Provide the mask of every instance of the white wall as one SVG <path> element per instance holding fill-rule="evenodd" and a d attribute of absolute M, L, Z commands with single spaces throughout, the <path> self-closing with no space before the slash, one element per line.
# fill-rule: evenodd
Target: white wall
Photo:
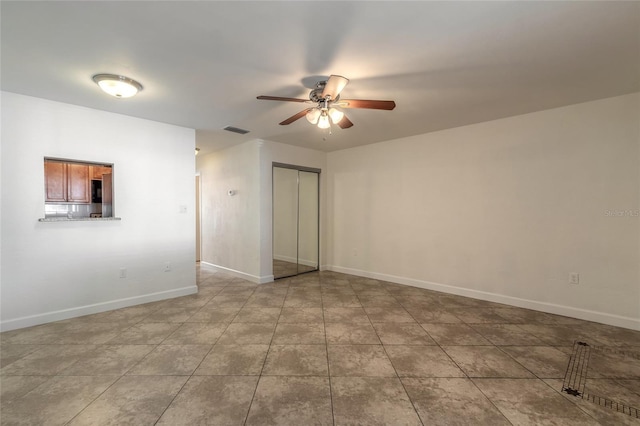
<path fill-rule="evenodd" d="M 2 96 L 1 245 L 1 313 L 2 329 L 6 330 L 197 292 L 195 279 L 194 158 L 195 134 L 193 130 L 96 110 L 3 92 Z M 114 164 L 114 212 L 122 221 L 41 223 L 37 219 L 44 217 L 44 181 L 43 160 L 45 156 Z M 119 268 L 127 268 L 127 278 L 119 278 Z M 171 272 L 164 272 L 165 262 L 171 262 Z M 186 208 L 186 213 L 180 213 L 181 207 Z"/>
<path fill-rule="evenodd" d="M 272 163 L 277 162 L 324 169 L 326 156 L 323 152 L 262 140 L 253 140 L 242 144 L 206 155 L 198 156 L 196 168 L 201 177 L 202 211 L 202 262 L 212 265 L 240 277 L 259 283 L 273 282 L 272 257 L 273 253 L 272 240 Z M 321 209 L 324 201 L 322 175 L 321 176 Z M 236 195 L 231 197 L 227 195 L 229 189 L 236 191 Z"/>
<path fill-rule="evenodd" d="M 251 141 L 203 156 L 198 156 L 197 167 L 201 177 L 201 221 L 202 243 L 201 261 L 228 271 L 254 282 L 261 282 L 260 257 L 260 172 L 259 156 L 260 150 L 258 141 Z M 229 190 L 235 191 L 233 196 L 228 195 Z"/>
<path fill-rule="evenodd" d="M 327 157 L 328 206 L 327 247 L 329 269 L 425 287 L 613 324 L 640 329 L 640 174 L 640 94 L 633 94 L 329 153 Z M 579 285 L 567 284 L 570 272 L 580 273 Z M 606 212 L 629 212 L 613 217 Z"/>

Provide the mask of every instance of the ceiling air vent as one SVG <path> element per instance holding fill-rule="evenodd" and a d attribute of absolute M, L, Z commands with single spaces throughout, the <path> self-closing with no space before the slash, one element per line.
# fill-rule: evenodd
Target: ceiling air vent
<path fill-rule="evenodd" d="M 246 134 L 250 132 L 247 130 L 231 126 L 227 126 L 222 129 L 224 130 L 240 134 Z"/>

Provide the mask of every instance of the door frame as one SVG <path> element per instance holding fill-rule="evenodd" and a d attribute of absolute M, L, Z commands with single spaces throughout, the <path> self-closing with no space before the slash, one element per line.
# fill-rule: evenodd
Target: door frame
<path fill-rule="evenodd" d="M 273 245 L 275 240 L 274 235 L 275 210 L 274 195 L 274 175 L 273 170 L 275 167 L 313 173 L 318 174 L 317 183 L 317 246 L 316 250 L 317 256 L 317 268 L 312 270 L 301 272 L 296 272 L 296 274 L 279 277 L 274 277 L 274 280 L 280 279 L 312 272 L 320 271 L 320 225 L 321 219 L 320 215 L 321 209 L 320 205 L 321 197 L 321 169 L 310 167 L 277 162 L 272 162 L 272 171 L 271 175 L 272 179 L 272 183 L 271 187 L 272 193 L 272 265 L 273 263 L 273 255 L 274 249 Z M 297 229 L 296 244 L 296 250 L 298 250 L 298 245 L 299 229 Z M 299 192 L 299 178 L 298 179 L 297 187 Z M 298 194 L 298 212 L 299 210 L 299 193 Z M 297 220 L 299 221 L 299 216 Z"/>
<path fill-rule="evenodd" d="M 196 247 L 195 257 L 196 262 L 201 262 L 202 244 L 202 228 L 201 226 L 202 222 L 201 213 L 202 187 L 201 176 L 199 172 L 195 176 L 195 222 L 196 227 L 195 231 L 196 235 Z"/>

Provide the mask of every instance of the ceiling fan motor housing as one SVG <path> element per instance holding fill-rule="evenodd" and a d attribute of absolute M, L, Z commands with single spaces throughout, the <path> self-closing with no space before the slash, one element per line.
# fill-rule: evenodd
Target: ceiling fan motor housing
<path fill-rule="evenodd" d="M 319 102 L 323 100 L 322 94 L 326 83 L 326 81 L 322 82 L 318 82 L 316 85 L 316 88 L 310 91 L 309 95 L 309 99 L 313 102 Z"/>
<path fill-rule="evenodd" d="M 313 107 L 307 108 L 299 112 L 279 123 L 281 125 L 288 125 L 305 116 L 313 124 L 318 123 L 318 127 L 323 128 L 329 128 L 330 124 L 329 120 L 343 129 L 349 128 L 354 125 L 346 116 L 343 112 L 333 107 L 356 108 L 391 110 L 395 108 L 395 101 L 353 99 L 339 103 L 340 94 L 349 81 L 346 77 L 335 75 L 331 75 L 328 80 L 317 82 L 314 89 L 309 92 L 309 101 L 304 99 L 287 97 L 271 96 L 258 95 L 257 99 L 304 103 L 312 103 L 317 104 Z"/>
<path fill-rule="evenodd" d="M 322 102 L 325 100 L 322 94 L 327 83 L 327 81 L 321 81 L 317 83 L 316 84 L 316 88 L 311 91 L 309 95 L 309 99 L 313 102 L 318 103 Z M 337 95 L 334 99 L 331 99 L 332 102 L 338 101 L 341 95 Z"/>

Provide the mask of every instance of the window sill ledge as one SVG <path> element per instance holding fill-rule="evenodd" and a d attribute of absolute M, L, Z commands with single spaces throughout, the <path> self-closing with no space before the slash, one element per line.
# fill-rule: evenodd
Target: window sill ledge
<path fill-rule="evenodd" d="M 58 217 L 51 217 L 47 218 L 39 218 L 38 221 L 41 222 L 55 222 L 90 221 L 118 221 L 123 220 L 119 217 L 112 217 L 98 218 L 80 217 L 76 218 Z"/>

